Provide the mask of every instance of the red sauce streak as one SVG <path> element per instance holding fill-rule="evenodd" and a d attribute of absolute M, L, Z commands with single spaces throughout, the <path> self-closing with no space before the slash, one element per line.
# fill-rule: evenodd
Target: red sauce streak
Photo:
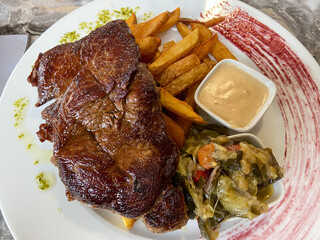
<path fill-rule="evenodd" d="M 285 177 L 283 181 L 286 192 L 285 198 L 280 204 L 270 209 L 268 213 L 261 215 L 257 219 L 236 225 L 220 234 L 222 239 L 282 239 L 320 239 L 320 230 L 315 230 L 315 224 L 320 225 L 320 204 L 318 204 L 320 197 L 320 189 L 319 185 L 320 179 L 320 91 L 315 81 L 311 76 L 309 69 L 281 36 L 267 26 L 255 19 L 241 9 L 236 9 L 229 14 L 224 22 L 214 26 L 212 30 L 222 35 L 231 42 L 244 53 L 258 66 L 262 73 L 274 81 L 277 87 L 277 99 L 284 121 L 286 146 L 284 159 Z M 200 15 L 205 20 L 214 17 L 212 9 Z"/>

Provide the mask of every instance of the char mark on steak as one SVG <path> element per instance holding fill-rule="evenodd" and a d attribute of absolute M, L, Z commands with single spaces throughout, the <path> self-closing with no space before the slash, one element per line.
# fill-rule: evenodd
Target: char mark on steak
<path fill-rule="evenodd" d="M 187 212 L 187 207 L 184 200 L 184 196 L 182 192 L 177 188 L 172 185 L 168 185 L 163 191 L 158 200 L 152 209 L 148 213 L 143 216 L 143 221 L 148 229 L 153 232 L 158 233 L 162 233 L 174 230 L 180 228 L 186 224 L 188 219 Z"/>
<path fill-rule="evenodd" d="M 41 125 L 38 134 L 41 141 L 48 140 L 54 143 L 53 163 L 58 167 L 60 177 L 65 186 L 69 200 L 75 199 L 93 207 L 108 209 L 124 216 L 134 218 L 143 216 L 149 229 L 156 232 L 162 232 L 179 228 L 187 222 L 186 207 L 181 192 L 170 184 L 179 156 L 179 149 L 167 135 L 159 101 L 159 95 L 151 74 L 145 64 L 139 62 L 140 53 L 134 38 L 125 22 L 117 19 L 94 31 L 86 37 L 77 42 L 58 46 L 40 55 L 28 79 L 31 84 L 38 87 L 38 106 L 55 97 L 55 101 L 41 112 L 45 123 Z"/>
<path fill-rule="evenodd" d="M 121 84 L 117 89 L 125 89 L 128 83 L 132 72 L 136 70 L 136 65 L 140 56 L 139 48 L 135 42 L 134 36 L 128 30 L 125 22 L 121 21 L 113 21 L 98 29 L 92 32 L 87 36 L 76 42 L 59 45 L 42 54 L 40 54 L 28 79 L 32 86 L 38 87 L 38 98 L 37 107 L 54 98 L 56 98 L 63 94 L 76 76 L 84 67 L 90 69 L 93 74 L 100 76 L 99 80 L 105 81 L 102 86 L 107 94 L 116 87 L 112 84 Z"/>

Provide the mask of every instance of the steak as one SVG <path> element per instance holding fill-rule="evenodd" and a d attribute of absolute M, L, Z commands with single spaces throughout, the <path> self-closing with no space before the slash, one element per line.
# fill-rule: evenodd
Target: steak
<path fill-rule="evenodd" d="M 130 218 L 142 217 L 148 228 L 155 232 L 163 232 L 179 228 L 186 224 L 187 213 L 182 192 L 171 185 L 171 179 L 175 171 L 179 155 L 179 149 L 167 135 L 157 89 L 152 76 L 145 64 L 139 62 L 140 54 L 138 46 L 125 21 L 115 20 L 96 30 L 77 42 L 60 45 L 40 54 L 28 79 L 32 85 L 38 87 L 38 101 L 36 106 L 40 106 L 53 98 L 57 99 L 43 110 L 42 117 L 45 121 L 40 127 L 38 134 L 40 141 L 48 140 L 54 142 L 52 162 L 58 167 L 60 177 L 66 188 L 66 194 L 69 200 L 76 200 L 93 207 L 107 209 Z"/>
<path fill-rule="evenodd" d="M 187 221 L 188 221 L 188 217 L 186 217 L 187 207 L 184 201 L 184 197 L 182 192 L 177 188 L 172 185 L 168 185 L 162 192 L 161 196 L 157 201 L 153 208 L 143 217 L 143 221 L 148 229 L 153 232 L 157 233 L 161 233 L 170 231 L 181 228 L 182 226 L 186 225 Z"/>

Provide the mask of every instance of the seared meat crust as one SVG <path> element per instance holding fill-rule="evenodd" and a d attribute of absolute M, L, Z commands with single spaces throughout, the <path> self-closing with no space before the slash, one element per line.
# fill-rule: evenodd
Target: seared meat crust
<path fill-rule="evenodd" d="M 182 192 L 177 188 L 172 185 L 168 185 L 163 191 L 160 197 L 157 202 L 154 206 L 151 211 L 148 212 L 143 218 L 144 223 L 149 230 L 156 233 L 162 233 L 179 229 L 187 223 L 188 219 L 187 211 L 187 207 L 184 200 L 184 196 Z"/>
<path fill-rule="evenodd" d="M 38 87 L 38 106 L 53 98 L 57 98 L 55 102 L 45 108 L 42 113 L 42 117 L 46 122 L 40 126 L 38 136 L 41 141 L 48 140 L 54 142 L 54 153 L 52 161 L 58 168 L 60 177 L 66 188 L 66 192 L 69 200 L 75 199 L 93 207 L 108 209 L 127 217 L 134 218 L 142 216 L 154 208 L 152 215 L 159 213 L 159 231 L 155 223 L 151 223 L 153 231 L 160 232 L 178 228 L 186 223 L 186 208 L 180 191 L 171 187 L 163 196 L 163 189 L 168 189 L 179 155 L 179 149 L 167 136 L 159 100 L 159 95 L 151 74 L 148 70 L 146 65 L 138 62 L 140 55 L 139 50 L 134 38 L 125 22 L 120 19 L 109 23 L 93 32 L 81 40 L 71 44 L 60 45 L 40 55 L 28 79 L 31 84 Z M 168 221 L 173 226 L 164 226 L 164 222 L 169 218 L 163 207 L 162 200 L 169 206 L 176 221 Z M 156 202 L 158 207 L 153 208 Z"/>
<path fill-rule="evenodd" d="M 94 74 L 101 77 L 98 79 L 103 79 L 104 83 L 101 83 L 104 89 L 107 94 L 115 87 L 114 84 L 121 84 L 118 89 L 119 91 L 127 86 L 132 72 L 136 70 L 136 65 L 140 56 L 139 48 L 135 42 L 134 36 L 130 32 L 125 22 L 117 20 L 109 23 L 102 27 L 92 32 L 87 36 L 76 42 L 59 45 L 42 54 L 40 54 L 28 79 L 32 86 L 38 87 L 38 98 L 37 107 L 54 98 L 58 97 L 64 93 L 75 77 L 84 67 L 88 68 Z"/>
<path fill-rule="evenodd" d="M 167 185 L 176 165 L 176 160 L 179 154 L 178 150 L 174 143 L 167 137 L 158 101 L 158 96 L 150 73 L 143 64 L 138 64 L 138 70 L 128 88 L 128 96 L 117 106 L 107 95 L 101 96 L 98 90 L 98 84 L 94 78 L 90 78 L 89 73 L 82 78 L 76 76 L 77 81 L 73 81 L 61 99 L 56 102 L 60 106 L 51 109 L 58 109 L 58 113 L 53 115 L 52 122 L 54 149 L 54 158 L 59 170 L 60 176 L 66 187 L 69 198 L 78 200 L 86 204 L 96 207 L 109 209 L 128 217 L 139 217 L 151 209 L 160 194 L 163 187 Z M 78 100 L 89 96 L 100 96 L 95 99 L 88 102 Z M 82 98 L 79 92 L 83 89 L 82 84 L 89 86 L 90 92 L 84 91 Z M 84 74 L 83 69 L 79 74 Z"/>

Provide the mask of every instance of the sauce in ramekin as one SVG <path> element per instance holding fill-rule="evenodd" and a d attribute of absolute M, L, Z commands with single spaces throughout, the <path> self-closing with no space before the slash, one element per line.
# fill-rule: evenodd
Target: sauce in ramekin
<path fill-rule="evenodd" d="M 230 63 L 227 63 L 222 65 L 214 72 L 206 82 L 199 93 L 199 101 L 212 112 L 227 122 L 233 127 L 244 127 L 248 125 L 257 114 L 268 97 L 269 93 L 268 87 L 256 78 L 242 69 Z"/>

